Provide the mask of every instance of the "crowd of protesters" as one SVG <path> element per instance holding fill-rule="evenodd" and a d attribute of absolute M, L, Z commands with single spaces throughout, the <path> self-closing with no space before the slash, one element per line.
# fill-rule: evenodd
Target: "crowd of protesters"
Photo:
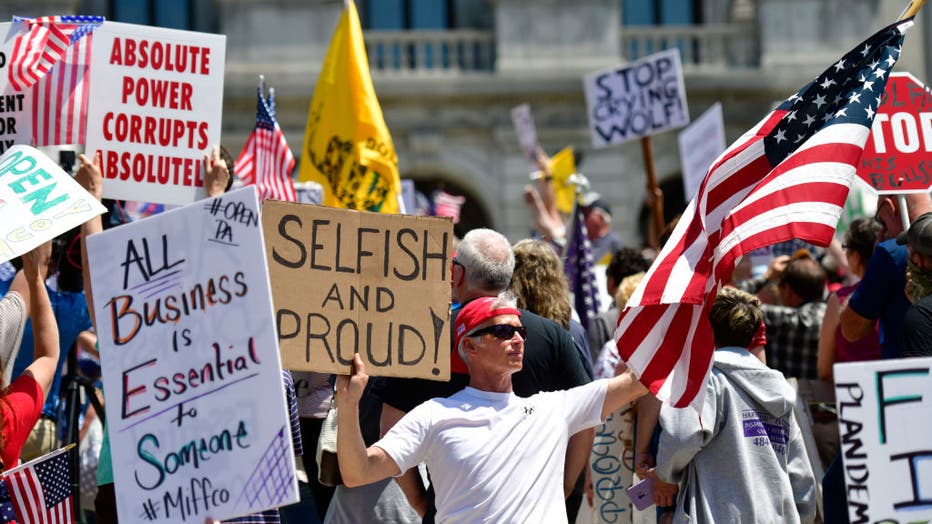
<path fill-rule="evenodd" d="M 321 484 L 313 451 L 335 387 L 325 374 L 303 373 L 283 376 L 292 401 L 292 432 L 296 450 L 308 452 L 298 466 L 302 503 L 238 520 L 242 522 L 572 522 L 592 488 L 587 472 L 595 425 L 613 411 L 634 402 L 639 410 L 631 470 L 654 481 L 653 495 L 661 521 L 748 521 L 751 512 L 762 520 L 809 522 L 816 518 L 816 482 L 793 415 L 795 394 L 786 379 L 831 380 L 833 363 L 932 355 L 932 202 L 925 193 L 905 198 L 911 226 L 904 228 L 897 199 L 879 198 L 876 216 L 855 219 L 828 249 L 791 242 L 770 247 L 771 263 L 750 268 L 748 256 L 710 310 L 716 351 L 701 413 L 662 404 L 639 383 L 618 354 L 614 334 L 620 312 L 649 267 L 654 250 L 625 247 L 611 227 L 612 208 L 595 194 L 581 200 L 590 237 L 605 264 L 594 266 L 605 274 L 605 291 L 614 298 L 584 329 L 560 261 L 567 220 L 539 197 L 528 200 L 537 230 L 515 244 L 491 229 L 473 229 L 459 242 L 452 261 L 451 378 L 448 382 L 370 377 L 357 357 L 353 375 L 334 379 L 339 418 L 338 457 L 343 483 L 336 487 Z M 95 433 L 105 441 L 93 445 L 94 408 L 82 405 L 80 420 L 64 420 L 63 377 L 81 375 L 93 382 L 100 374 L 83 238 L 126 221 L 118 203 L 110 203 L 113 212 L 34 250 L 0 271 L 0 368 L 3 372 L 1 457 L 3 470 L 60 447 L 67 425 L 78 424 L 82 447 L 92 446 L 87 465 L 97 464 L 98 481 L 92 487 L 80 517 L 88 522 L 116 522 L 111 466 L 106 431 Z M 838 486 L 837 433 L 820 443 L 826 474 L 824 520 L 845 521 L 844 485 Z M 216 149 L 204 162 L 209 197 L 223 193 L 232 185 L 232 158 Z M 98 160 L 82 156 L 76 179 L 99 200 L 103 191 Z M 771 443 L 763 455 L 752 449 L 745 430 L 750 420 Z M 547 194 L 550 178 L 543 175 L 529 192 Z"/>

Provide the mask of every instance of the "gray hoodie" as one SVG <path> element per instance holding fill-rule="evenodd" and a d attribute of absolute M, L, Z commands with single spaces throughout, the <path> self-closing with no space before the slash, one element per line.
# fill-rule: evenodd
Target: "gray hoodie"
<path fill-rule="evenodd" d="M 655 471 L 662 480 L 680 483 L 674 522 L 719 522 L 778 523 L 813 522 L 816 511 L 816 485 L 800 431 L 793 416 L 795 393 L 782 374 L 767 367 L 745 349 L 729 347 L 716 349 L 700 417 L 693 409 L 676 409 L 664 404 L 660 414 L 661 435 Z"/>

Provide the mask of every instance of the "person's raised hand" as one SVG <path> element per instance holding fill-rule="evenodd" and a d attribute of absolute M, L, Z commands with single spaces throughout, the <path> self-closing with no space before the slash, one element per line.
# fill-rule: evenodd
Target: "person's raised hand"
<path fill-rule="evenodd" d="M 28 281 L 38 280 L 44 282 L 51 257 L 52 247 L 51 241 L 47 241 L 22 256 L 23 267 L 23 271 Z"/>
<path fill-rule="evenodd" d="M 203 160 L 204 170 L 204 185 L 208 196 L 213 197 L 223 194 L 226 190 L 230 178 L 229 167 L 226 162 L 220 155 L 219 146 L 215 145 L 210 155 L 205 155 Z"/>
<path fill-rule="evenodd" d="M 87 191 L 99 201 L 102 199 L 102 159 L 101 154 L 98 150 L 91 161 L 85 154 L 79 155 L 79 166 L 74 179 Z"/>
<path fill-rule="evenodd" d="M 335 397 L 338 407 L 342 405 L 358 405 L 364 391 L 369 378 L 366 373 L 365 366 L 359 354 L 355 353 L 353 358 L 352 375 L 337 375 L 335 386 Z"/>

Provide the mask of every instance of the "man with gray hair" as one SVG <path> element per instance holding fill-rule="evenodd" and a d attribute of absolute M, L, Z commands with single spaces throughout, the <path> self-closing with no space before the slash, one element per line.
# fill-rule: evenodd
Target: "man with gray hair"
<path fill-rule="evenodd" d="M 513 391 L 520 397 L 528 397 L 539 392 L 566 390 L 590 381 L 569 332 L 555 322 L 521 309 L 521 323 L 528 331 L 521 370 L 512 375 Z M 501 234 L 491 229 L 474 229 L 464 236 L 453 259 L 452 280 L 452 301 L 459 306 L 451 314 L 453 324 L 461 307 L 478 298 L 497 296 L 509 286 L 515 262 L 510 242 Z M 408 412 L 431 398 L 445 398 L 463 389 L 469 383 L 469 369 L 454 350 L 451 355 L 451 378 L 449 382 L 392 378 L 385 380 L 385 388 L 377 393 L 383 398 L 382 424 L 383 434 Z M 564 483 L 564 497 L 570 494 L 582 469 L 587 462 L 593 434 L 590 428 L 571 437 L 567 450 Z M 412 470 L 398 480 L 415 510 L 425 516 L 425 522 L 433 522 L 433 503 L 416 472 Z"/>

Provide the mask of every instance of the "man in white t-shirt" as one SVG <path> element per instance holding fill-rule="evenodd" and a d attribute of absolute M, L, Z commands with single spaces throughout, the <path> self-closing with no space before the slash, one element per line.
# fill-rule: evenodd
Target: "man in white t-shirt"
<path fill-rule="evenodd" d="M 428 465 L 437 495 L 437 522 L 566 522 L 563 492 L 563 470 L 568 437 L 581 430 L 599 424 L 608 414 L 648 392 L 630 372 L 563 391 L 540 393 L 524 399 L 512 393 L 511 375 L 522 368 L 525 330 L 513 302 L 501 297 L 483 297 L 469 302 L 458 315 L 454 329 L 454 343 L 469 368 L 470 386 L 448 398 L 435 398 L 410 411 L 377 443 L 366 449 L 358 424 L 358 403 L 368 379 L 361 359 L 356 354 L 354 375 L 337 377 L 336 401 L 339 415 L 338 452 L 342 477 L 347 486 L 363 485 L 399 474 L 423 461 Z"/>

